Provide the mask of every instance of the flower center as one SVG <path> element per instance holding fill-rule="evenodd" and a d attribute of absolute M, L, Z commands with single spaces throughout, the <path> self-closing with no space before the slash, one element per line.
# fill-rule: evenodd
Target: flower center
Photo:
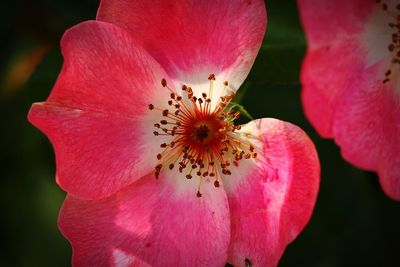
<path fill-rule="evenodd" d="M 202 141 L 208 141 L 206 140 L 210 139 L 210 130 L 208 126 L 206 125 L 201 125 L 197 127 L 194 127 L 192 135 L 193 135 L 194 139 L 194 141 L 196 141 L 200 143 L 204 142 Z"/>
<path fill-rule="evenodd" d="M 386 1 L 378 0 L 376 2 L 381 5 L 381 7 L 386 14 L 388 14 L 392 21 L 388 25 L 392 32 L 391 41 L 388 45 L 387 48 L 391 55 L 391 60 L 390 67 L 386 70 L 384 80 L 383 78 L 383 83 L 386 83 L 395 78 L 399 72 L 400 62 L 400 4 L 398 4 L 394 7 L 390 8 Z"/>
<path fill-rule="evenodd" d="M 230 167 L 239 165 L 239 160 L 256 158 L 257 154 L 254 147 L 247 138 L 244 138 L 242 133 L 237 131 L 241 129 L 240 125 L 234 125 L 234 120 L 240 117 L 240 112 L 233 110 L 230 104 L 235 95 L 231 93 L 220 97 L 214 105 L 212 97 L 213 87 L 216 75 L 210 74 L 208 78 L 209 82 L 208 94 L 204 92 L 199 96 L 195 96 L 191 87 L 182 85 L 182 95 L 169 87 L 165 79 L 161 81 L 162 86 L 170 91 L 170 98 L 167 102 L 166 108 L 156 107 L 150 103 L 149 109 L 160 113 L 160 120 L 154 124 L 155 130 L 153 134 L 157 137 L 171 137 L 169 142 L 160 143 L 161 152 L 156 155 L 159 162 L 155 168 L 155 175 L 157 179 L 163 169 L 170 170 L 176 169 L 187 179 L 191 179 L 195 176 L 199 177 L 197 196 L 201 197 L 200 189 L 203 179 L 213 179 L 215 187 L 219 187 L 221 178 L 232 174 Z M 223 83 L 225 92 L 228 85 L 227 80 Z"/>

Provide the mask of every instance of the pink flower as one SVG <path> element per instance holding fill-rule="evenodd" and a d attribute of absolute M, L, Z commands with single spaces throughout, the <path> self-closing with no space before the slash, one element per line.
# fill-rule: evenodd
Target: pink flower
<path fill-rule="evenodd" d="M 316 198 L 319 182 L 319 162 L 313 144 L 303 131 L 292 124 L 274 119 L 259 119 L 242 126 L 236 126 L 232 123 L 240 114 L 230 110 L 230 102 L 248 74 L 262 41 L 266 25 L 265 5 L 262 0 L 244 1 L 127 1 L 103 0 L 96 21 L 84 22 L 67 31 L 62 40 L 62 52 L 65 60 L 63 68 L 50 96 L 46 102 L 33 104 L 29 116 L 30 121 L 49 137 L 55 148 L 58 184 L 69 193 L 60 214 L 59 226 L 73 246 L 73 265 L 79 266 L 223 266 L 227 262 L 239 266 L 276 266 L 287 244 L 293 241 L 309 220 Z"/>
<path fill-rule="evenodd" d="M 400 33 L 399 22 L 400 10 L 398 1 L 354 0 L 330 1 L 298 0 L 302 20 L 308 41 L 308 50 L 303 65 L 301 77 L 303 85 L 302 96 L 305 112 L 313 125 L 323 137 L 333 138 L 340 147 L 344 158 L 360 168 L 377 172 L 383 189 L 393 199 L 400 200 L 400 64 Z"/>

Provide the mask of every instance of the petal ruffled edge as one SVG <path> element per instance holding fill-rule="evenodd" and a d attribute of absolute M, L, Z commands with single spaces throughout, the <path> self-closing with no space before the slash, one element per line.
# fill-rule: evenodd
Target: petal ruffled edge
<path fill-rule="evenodd" d="M 129 30 L 136 39 L 141 41 L 153 57 L 161 64 L 178 87 L 183 83 L 204 88 L 207 84 L 207 78 L 209 74 L 214 74 L 222 80 L 221 85 L 214 89 L 217 98 L 222 95 L 224 90 L 223 81 L 227 80 L 229 84 L 229 90 L 235 92 L 246 78 L 254 61 L 262 42 L 266 27 L 267 18 L 264 0 L 252 0 L 246 1 L 238 0 L 196 1 L 192 0 L 166 1 L 159 0 L 155 1 L 102 0 L 97 15 L 97 19 L 113 23 Z M 201 90 L 194 94 L 201 94 Z"/>
<path fill-rule="evenodd" d="M 301 21 L 304 27 L 309 47 L 312 49 L 317 49 L 321 46 L 325 46 L 337 41 L 337 39 L 357 38 L 358 34 L 363 30 L 366 21 L 377 5 L 375 0 L 353 0 L 349 1 L 343 0 L 332 1 L 328 0 L 297 0 Z"/>
<path fill-rule="evenodd" d="M 377 172 L 383 189 L 387 195 L 396 200 L 400 200 L 400 179 L 398 171 L 398 164 L 400 161 L 400 146 L 395 144 L 400 144 L 400 94 L 394 86 L 393 82 L 386 84 L 382 84 L 383 71 L 385 64 L 378 64 L 363 71 L 361 79 L 354 81 L 342 98 L 337 108 L 337 113 L 333 127 L 335 141 L 341 149 L 341 153 L 345 159 L 358 167 L 368 170 Z"/>
<path fill-rule="evenodd" d="M 301 94 L 304 111 L 307 117 L 320 135 L 326 138 L 333 138 L 333 126 L 335 119 L 336 110 L 343 94 L 351 82 L 361 78 L 360 74 L 364 68 L 363 58 L 364 54 L 354 53 L 355 50 L 359 51 L 362 50 L 361 44 L 356 39 L 343 39 L 342 42 L 338 42 L 327 45 L 314 50 L 308 49 L 302 65 L 301 74 L 302 91 Z"/>
<path fill-rule="evenodd" d="M 81 198 L 92 199 L 101 198 L 112 194 L 150 172 L 157 163 L 156 156 L 160 145 L 150 138 L 153 134 L 154 115 L 148 111 L 148 104 L 155 104 L 169 98 L 169 94 L 160 84 L 162 78 L 169 79 L 158 63 L 127 33 L 122 29 L 109 23 L 94 21 L 88 21 L 73 27 L 64 34 L 62 41 L 62 50 L 65 60 L 63 68 L 47 102 L 33 104 L 28 115 L 28 120 L 46 134 L 53 144 L 56 156 L 57 181 L 64 190 Z"/>
<path fill-rule="evenodd" d="M 254 162 L 238 168 L 245 169 L 239 171 L 233 170 L 231 176 L 224 180 L 229 201 L 231 217 L 231 241 L 229 257 L 229 262 L 235 266 L 246 266 L 246 261 L 251 263 L 251 266 L 276 266 L 287 245 L 295 239 L 309 221 L 315 204 L 319 188 L 320 168 L 318 157 L 314 145 L 304 131 L 292 124 L 274 119 L 258 119 L 242 127 L 242 132 L 248 132 L 255 136 L 253 143 L 259 152 L 257 158 Z"/>
<path fill-rule="evenodd" d="M 70 242 L 73 248 L 73 265 L 78 267 L 103 266 L 119 266 L 127 262 L 132 266 L 223 266 L 226 262 L 230 236 L 229 209 L 225 192 L 221 190 L 216 190 L 212 184 L 203 184 L 202 189 L 203 196 L 199 199 L 194 193 L 198 184 L 192 182 L 190 190 L 183 190 L 176 188 L 175 181 L 170 181 L 171 177 L 162 176 L 157 180 L 151 175 L 144 178 L 109 198 L 89 201 L 68 196 L 61 210 L 59 221 L 59 226 L 63 234 Z"/>

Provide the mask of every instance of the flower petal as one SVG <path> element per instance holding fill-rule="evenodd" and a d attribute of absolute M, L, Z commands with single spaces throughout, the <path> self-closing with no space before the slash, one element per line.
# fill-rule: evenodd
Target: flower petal
<path fill-rule="evenodd" d="M 50 96 L 46 102 L 32 105 L 29 115 L 29 120 L 47 135 L 54 145 L 57 163 L 57 181 L 64 190 L 79 197 L 92 199 L 107 196 L 150 172 L 156 164 L 156 154 L 159 144 L 151 140 L 154 120 L 150 121 L 152 115 L 148 110 L 148 104 L 168 98 L 167 90 L 162 90 L 160 82 L 162 78 L 168 78 L 159 65 L 123 30 L 114 25 L 102 22 L 93 21 L 80 24 L 69 30 L 64 36 L 62 42 L 62 51 L 66 61 Z"/>
<path fill-rule="evenodd" d="M 319 187 L 319 180 L 320 170 L 318 157 L 313 143 L 301 129 L 289 123 L 273 119 L 262 119 L 251 122 L 241 128 L 243 133 L 248 132 L 255 136 L 254 143 L 258 156 L 254 164 L 248 164 L 232 171 L 232 175 L 224 180 L 230 206 L 231 218 L 231 241 L 229 257 L 229 262 L 235 266 L 246 266 L 246 261 L 251 263 L 251 266 L 276 266 L 288 243 L 292 242 L 303 229 L 308 222 L 312 213 Z"/>
<path fill-rule="evenodd" d="M 360 58 L 362 55 L 353 52 L 360 49 L 360 45 L 349 38 L 340 43 L 322 46 L 317 49 L 308 51 L 303 62 L 301 73 L 302 91 L 302 100 L 305 114 L 321 136 L 326 137 L 333 137 L 332 127 L 335 117 L 336 108 L 341 96 L 351 81 L 358 78 L 363 68 Z"/>
<path fill-rule="evenodd" d="M 301 20 L 306 34 L 309 47 L 311 50 L 338 42 L 339 44 L 341 40 L 351 38 L 358 35 L 362 30 L 366 20 L 374 8 L 376 1 L 374 0 L 350 0 L 352 1 L 340 0 L 336 1 L 324 0 L 314 1 L 316 0 L 297 0 L 299 8 Z"/>
<path fill-rule="evenodd" d="M 378 65 L 374 67 L 364 71 L 362 78 L 355 82 L 348 89 L 337 109 L 337 114 L 334 126 L 334 130 L 335 140 L 340 147 L 344 158 L 359 167 L 364 169 L 376 171 L 379 173 L 382 186 L 385 192 L 394 199 L 400 200 L 400 178 L 396 171 L 399 168 L 395 166 L 400 162 L 400 125 L 399 121 L 400 115 L 400 95 L 393 86 L 393 83 L 385 84 L 376 78 L 382 74 L 381 69 Z"/>
<path fill-rule="evenodd" d="M 202 197 L 196 197 L 197 184 L 193 181 L 190 190 L 177 190 L 169 177 L 162 176 L 157 180 L 152 176 L 147 176 L 118 193 L 107 199 L 91 201 L 80 200 L 71 196 L 67 197 L 60 214 L 59 225 L 62 232 L 71 242 L 73 249 L 73 266 L 127 266 L 122 263 L 127 263 L 136 266 L 223 266 L 226 262 L 230 236 L 229 227 L 229 209 L 224 191 L 215 189 L 211 183 L 204 183 L 202 187 Z"/>
<path fill-rule="evenodd" d="M 378 170 L 379 180 L 382 187 L 385 193 L 392 198 L 400 202 L 400 166 L 399 147 L 392 149 L 392 154 L 387 156 L 385 161 L 381 161 L 380 167 Z M 396 143 L 399 144 L 399 142 Z"/>
<path fill-rule="evenodd" d="M 299 6 L 309 45 L 306 57 L 304 61 L 301 78 L 303 85 L 302 97 L 305 113 L 320 134 L 325 137 L 332 137 L 340 147 L 343 157 L 354 165 L 369 170 L 378 172 L 383 190 L 391 197 L 400 201 L 400 183 L 397 164 L 400 160 L 400 146 L 396 145 L 400 143 L 400 100 L 398 70 L 393 61 L 396 50 L 392 53 L 389 48 L 395 29 L 389 26 L 397 19 L 391 12 L 396 9 L 397 1 L 392 0 L 383 2 L 354 0 L 350 1 L 324 1 L 298 0 Z M 389 78 L 388 82 L 384 82 L 385 78 Z"/>
<path fill-rule="evenodd" d="M 319 1 L 307 0 L 298 0 L 301 19 L 306 35 L 308 43 L 307 53 L 303 62 L 301 73 L 301 81 L 303 85 L 302 92 L 302 99 L 304 110 L 306 115 L 321 136 L 326 137 L 333 137 L 332 130 L 332 126 L 338 101 L 340 100 L 341 95 L 352 80 L 357 79 L 364 66 L 361 64 L 365 55 L 363 54 L 364 49 L 359 41 L 359 36 L 366 22 L 374 7 L 375 1 L 353 0 L 355 1 L 331 1 L 323 0 Z"/>
<path fill-rule="evenodd" d="M 172 79 L 177 81 L 176 86 L 183 82 L 191 85 L 195 88 L 207 86 L 207 78 L 210 73 L 214 74 L 222 80 L 221 85 L 213 92 L 223 91 L 222 81 L 229 80 L 230 91 L 236 91 L 247 76 L 262 42 L 266 26 L 266 12 L 263 0 L 232 0 L 200 1 L 194 0 L 166 1 L 160 0 L 154 1 L 102 0 L 97 16 L 98 20 L 107 21 L 128 29 L 139 40 L 143 41 L 145 47 L 150 53 L 164 68 Z"/>

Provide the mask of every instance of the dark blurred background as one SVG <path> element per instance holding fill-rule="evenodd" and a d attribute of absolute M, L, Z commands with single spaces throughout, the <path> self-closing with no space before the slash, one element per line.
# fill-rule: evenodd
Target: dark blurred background
<path fill-rule="evenodd" d="M 0 205 L 2 217 L 0 221 L 0 237 L 2 248 L 0 252 L 0 266 L 70 266 L 71 252 L 70 246 L 57 229 L 57 215 L 65 194 L 55 183 L 54 175 L 55 171 L 53 150 L 47 138 L 27 122 L 26 116 L 31 103 L 45 100 L 55 81 L 62 64 L 59 45 L 59 40 L 66 29 L 82 21 L 95 18 L 98 0 L 15 0 L 0 2 L 0 118 L 1 132 Z M 268 22 L 266 37 L 250 76 L 239 92 L 239 101 L 253 117 L 273 117 L 292 122 L 302 127 L 313 139 L 319 153 L 322 167 L 321 188 L 313 216 L 310 223 L 295 242 L 288 246 L 279 266 L 400 266 L 400 202 L 393 201 L 385 196 L 379 186 L 376 175 L 357 169 L 344 161 L 337 146 L 330 140 L 321 140 L 303 115 L 300 99 L 299 69 L 306 47 L 306 42 L 299 22 L 295 0 L 267 0 Z"/>

